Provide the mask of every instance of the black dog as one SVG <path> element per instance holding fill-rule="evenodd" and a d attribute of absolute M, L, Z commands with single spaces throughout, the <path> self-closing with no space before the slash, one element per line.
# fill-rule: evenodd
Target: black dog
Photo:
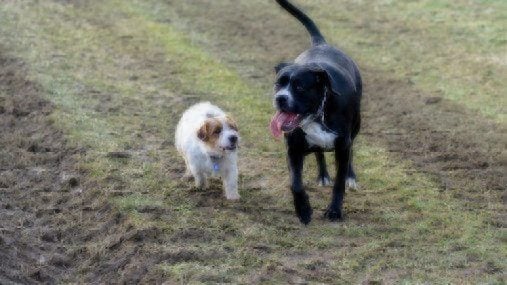
<path fill-rule="evenodd" d="M 334 150 L 337 169 L 336 179 L 333 188 L 332 200 L 324 215 L 330 220 L 335 221 L 342 218 L 342 206 L 346 183 L 351 187 L 356 187 L 355 176 L 352 165 L 352 147 L 353 141 L 360 129 L 360 103 L 362 91 L 362 84 L 360 74 L 357 66 L 345 53 L 327 44 L 314 22 L 300 10 L 285 0 L 276 0 L 281 6 L 301 22 L 311 35 L 312 47 L 298 56 L 294 63 L 280 63 L 275 69 L 277 74 L 274 103 L 277 111 L 271 122 L 271 131 L 276 136 L 280 136 L 284 131 L 287 148 L 292 191 L 296 213 L 302 223 L 307 224 L 311 221 L 312 209 L 302 183 L 302 173 L 304 157 L 311 152 L 315 153 L 319 169 L 318 182 L 323 185 L 330 184 L 330 179 L 327 170 L 323 152 Z"/>

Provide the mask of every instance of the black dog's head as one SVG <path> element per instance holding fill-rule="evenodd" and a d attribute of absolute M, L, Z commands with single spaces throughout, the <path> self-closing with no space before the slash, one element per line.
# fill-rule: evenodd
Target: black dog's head
<path fill-rule="evenodd" d="M 301 120 L 310 115 L 317 113 L 327 92 L 334 92 L 336 89 L 331 76 L 324 66 L 317 64 L 297 64 L 281 63 L 274 68 L 277 74 L 276 81 L 274 87 L 274 106 L 278 111 L 272 123 L 272 130 L 277 129 L 288 133 L 298 127 Z"/>

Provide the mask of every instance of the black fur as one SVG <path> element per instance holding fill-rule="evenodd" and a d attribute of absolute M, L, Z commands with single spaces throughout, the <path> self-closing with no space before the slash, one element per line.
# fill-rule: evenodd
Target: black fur
<path fill-rule="evenodd" d="M 296 7 L 287 1 L 281 0 L 277 0 L 277 3 L 281 6 L 302 23 L 308 31 L 311 36 L 313 46 L 314 45 L 325 43 L 325 40 L 318 28 L 315 24 L 309 17 Z"/>
<path fill-rule="evenodd" d="M 312 47 L 298 56 L 294 63 L 281 63 L 274 68 L 277 74 L 275 91 L 285 88 L 290 92 L 294 103 L 289 104 L 280 100 L 276 100 L 276 106 L 280 111 L 296 113 L 306 117 L 317 114 L 325 96 L 324 113 L 322 123 L 317 115 L 315 120 L 337 136 L 332 149 L 326 149 L 316 146 L 310 146 L 306 140 L 304 131 L 300 128 L 285 134 L 289 168 L 291 179 L 291 185 L 296 213 L 302 223 L 306 224 L 311 221 L 312 209 L 302 183 L 302 173 L 304 158 L 310 153 L 315 152 L 319 168 L 319 181 L 329 177 L 322 152 L 334 150 L 337 171 L 331 202 L 324 215 L 332 222 L 343 218 L 342 206 L 345 190 L 345 183 L 347 178 L 356 178 L 352 165 L 352 147 L 353 141 L 360 129 L 360 103 L 362 92 L 362 84 L 359 70 L 353 60 L 340 50 L 328 45 L 313 21 L 300 10 L 286 0 L 276 0 L 281 6 L 300 21 L 306 28 L 310 34 L 312 41 Z"/>

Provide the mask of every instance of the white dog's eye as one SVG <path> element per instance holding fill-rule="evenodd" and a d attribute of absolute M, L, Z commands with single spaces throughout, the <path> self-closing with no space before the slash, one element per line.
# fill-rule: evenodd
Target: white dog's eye
<path fill-rule="evenodd" d="M 220 128 L 216 128 L 213 133 L 217 135 L 221 133 L 222 129 Z"/>

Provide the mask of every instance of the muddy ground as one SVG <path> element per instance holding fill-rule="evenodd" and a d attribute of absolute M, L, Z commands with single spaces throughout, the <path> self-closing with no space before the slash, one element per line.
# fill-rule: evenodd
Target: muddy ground
<path fill-rule="evenodd" d="M 0 281 L 5 284 L 11 282 L 27 283 L 39 281 L 54 281 L 54 277 L 62 274 L 64 268 L 70 266 L 71 258 L 66 256 L 59 244 L 66 232 L 53 229 L 53 224 L 59 220 L 63 208 L 67 208 L 75 189 L 81 189 L 79 175 L 72 170 L 73 156 L 77 151 L 66 148 L 62 133 L 52 127 L 49 116 L 54 108 L 49 102 L 39 97 L 38 87 L 25 78 L 24 65 L 20 60 L 0 56 L 0 92 L 5 95 L 0 98 L 0 143 L 2 147 L 0 158 L 1 162 L 0 185 L 2 192 L 0 211 L 1 218 L 0 255 Z M 67 227 L 72 224 L 70 220 L 60 219 Z"/>
<path fill-rule="evenodd" d="M 85 178 L 86 174 L 75 167 L 76 162 L 81 156 L 86 154 L 86 149 L 69 148 L 62 133 L 54 127 L 51 116 L 54 106 L 39 95 L 40 87 L 26 78 L 25 65 L 21 60 L 4 56 L 0 53 L 0 101 L 0 186 L 2 193 L 0 204 L 0 284 L 12 284 L 53 283 L 65 280 L 72 280 L 79 270 L 83 270 L 89 281 L 104 277 L 103 270 L 114 271 L 126 257 L 122 252 L 106 259 L 91 254 L 85 250 L 86 244 L 101 239 L 106 235 L 121 241 L 125 238 L 136 239 L 136 233 L 128 233 L 121 215 L 112 211 L 110 206 L 101 195 Z"/>

